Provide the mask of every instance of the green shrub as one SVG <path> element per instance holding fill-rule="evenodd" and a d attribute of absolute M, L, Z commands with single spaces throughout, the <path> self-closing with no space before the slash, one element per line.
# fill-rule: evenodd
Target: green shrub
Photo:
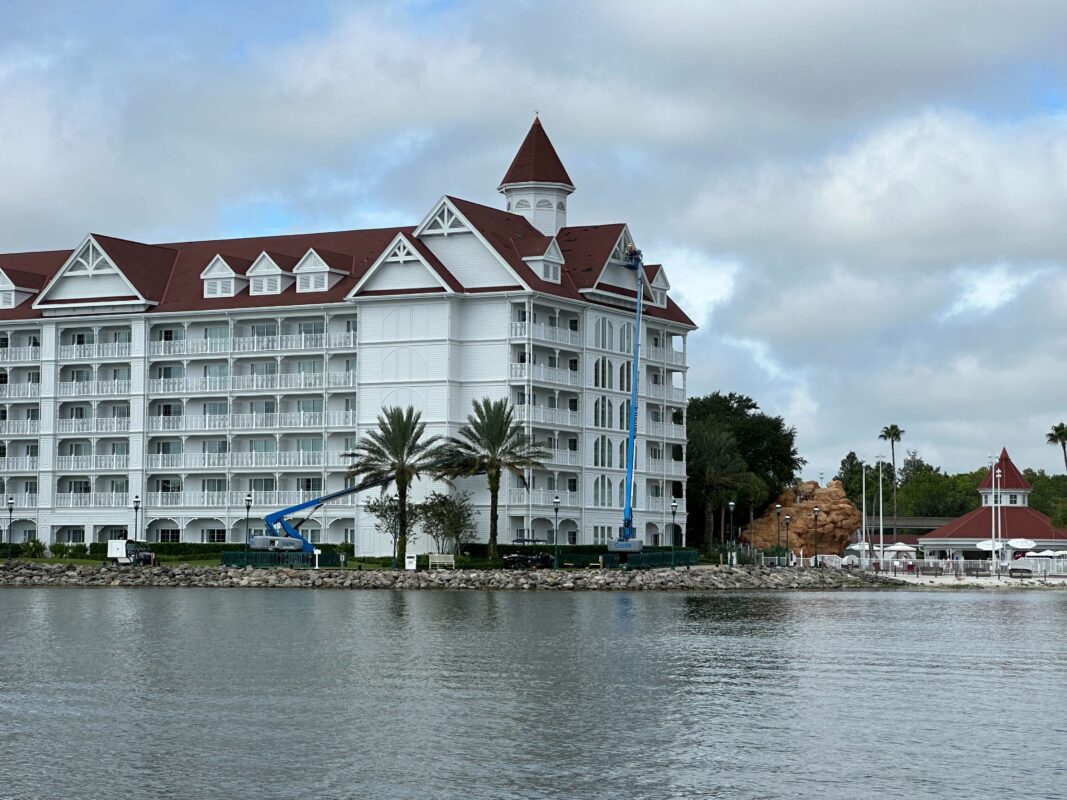
<path fill-rule="evenodd" d="M 21 556 L 28 558 L 42 558 L 46 549 L 44 543 L 38 539 L 33 538 L 24 542 L 21 547 Z"/>
<path fill-rule="evenodd" d="M 56 558 L 66 558 L 70 550 L 70 546 L 68 544 L 56 542 L 50 545 L 49 550 L 52 556 Z"/>
<path fill-rule="evenodd" d="M 78 543 L 70 546 L 68 553 L 68 557 L 75 559 L 86 559 L 89 555 L 89 548 L 83 543 Z"/>
<path fill-rule="evenodd" d="M 213 559 L 221 557 L 222 553 L 244 550 L 244 542 L 212 543 L 178 542 L 176 543 L 148 543 L 146 547 L 162 559 L 186 558 L 192 560 Z M 353 544 L 320 544 L 315 546 L 325 552 L 343 552 L 350 558 L 353 553 Z M 107 551 L 107 542 L 95 542 L 88 545 L 88 553 L 93 558 L 105 559 Z"/>

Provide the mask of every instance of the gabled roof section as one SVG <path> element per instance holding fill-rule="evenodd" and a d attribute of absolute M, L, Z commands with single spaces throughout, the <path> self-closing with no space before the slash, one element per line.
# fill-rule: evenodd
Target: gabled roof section
<path fill-rule="evenodd" d="M 217 254 L 202 272 L 200 278 L 245 277 L 252 265 L 251 261 L 233 256 Z"/>
<path fill-rule="evenodd" d="M 574 189 L 574 185 L 537 116 L 500 184 L 500 189 L 509 185 L 525 183 L 546 183 L 559 184 Z"/>
<path fill-rule="evenodd" d="M 162 247 L 93 234 L 89 234 L 47 283 L 33 304 L 34 308 L 49 305 L 87 306 L 95 302 L 120 303 L 128 302 L 154 304 L 163 297 L 176 255 L 175 251 Z M 68 292 L 60 288 L 67 281 L 76 281 L 77 289 Z"/>
<path fill-rule="evenodd" d="M 4 284 L 3 288 L 21 290 L 34 293 L 40 290 L 46 281 L 45 276 L 8 267 L 0 267 L 0 275 Z"/>
<path fill-rule="evenodd" d="M 1032 488 L 1010 458 L 1006 449 L 1004 447 L 993 469 L 989 471 L 979 486 L 979 491 L 988 490 L 993 490 L 994 473 L 998 467 L 1001 471 L 1001 480 L 998 487 L 1000 491 L 1014 490 L 1019 491 L 1028 491 Z"/>
<path fill-rule="evenodd" d="M 662 265 L 656 264 L 651 265 L 645 265 L 645 269 L 646 277 L 652 287 L 666 291 L 670 289 L 670 285 Z"/>
<path fill-rule="evenodd" d="M 463 287 L 432 252 L 420 241 L 413 236 L 414 229 L 408 229 L 397 234 L 371 266 L 359 279 L 347 297 L 351 298 L 360 295 L 376 273 L 392 264 L 403 266 L 418 264 L 433 278 L 443 292 L 463 292 Z M 413 287 L 415 291 L 424 292 L 429 291 L 429 287 Z M 398 293 L 405 291 L 398 289 Z"/>
<path fill-rule="evenodd" d="M 447 196 L 442 196 L 418 225 L 414 228 L 413 237 L 417 238 L 426 235 L 447 235 L 471 232 L 471 228 L 465 221 L 453 202 L 454 199 Z"/>
<path fill-rule="evenodd" d="M 330 272 L 341 275 L 351 275 L 352 257 L 319 248 L 312 247 L 304 254 L 293 268 L 293 273 L 310 272 Z"/>
<path fill-rule="evenodd" d="M 1055 528 L 1048 516 L 1028 506 L 1012 506 L 1008 505 L 999 507 L 1003 539 L 1024 538 L 1039 540 L 1067 540 L 1067 531 Z M 993 506 L 984 505 L 919 538 L 921 543 L 927 544 L 932 541 L 949 540 L 973 540 L 978 541 L 990 539 L 993 521 Z"/>
<path fill-rule="evenodd" d="M 258 276 L 269 275 L 290 274 L 297 261 L 294 257 L 268 253 L 267 251 L 263 251 L 255 259 L 246 273 L 247 276 Z"/>

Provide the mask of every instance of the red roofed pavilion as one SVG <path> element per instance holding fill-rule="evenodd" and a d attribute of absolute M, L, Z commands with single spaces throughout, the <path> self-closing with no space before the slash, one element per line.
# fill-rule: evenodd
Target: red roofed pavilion
<path fill-rule="evenodd" d="M 995 514 L 999 522 L 998 539 L 1004 541 L 1012 539 L 1028 539 L 1034 541 L 1034 549 L 1067 549 L 1067 530 L 1056 529 L 1048 516 L 1029 507 L 1029 498 L 1032 488 L 1010 458 L 1005 448 L 998 459 L 978 488 L 983 503 L 979 508 L 919 538 L 919 544 L 928 555 L 941 550 L 949 557 L 986 558 L 989 553 L 978 550 L 978 542 L 990 540 L 993 536 Z M 994 476 L 999 471 L 999 478 L 994 495 Z"/>

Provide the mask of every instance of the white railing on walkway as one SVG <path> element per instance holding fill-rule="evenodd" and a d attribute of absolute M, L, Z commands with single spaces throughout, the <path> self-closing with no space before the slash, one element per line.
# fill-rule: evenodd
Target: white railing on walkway
<path fill-rule="evenodd" d="M 35 346 L 19 346 L 15 347 L 0 348 L 0 363 L 7 363 L 19 361 L 40 361 L 40 348 Z"/>

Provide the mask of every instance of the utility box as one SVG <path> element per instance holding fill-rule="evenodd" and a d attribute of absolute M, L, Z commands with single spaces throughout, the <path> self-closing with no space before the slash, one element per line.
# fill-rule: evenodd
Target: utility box
<path fill-rule="evenodd" d="M 413 571 L 417 569 L 417 556 L 414 554 L 405 554 L 405 570 L 409 570 Z"/>

